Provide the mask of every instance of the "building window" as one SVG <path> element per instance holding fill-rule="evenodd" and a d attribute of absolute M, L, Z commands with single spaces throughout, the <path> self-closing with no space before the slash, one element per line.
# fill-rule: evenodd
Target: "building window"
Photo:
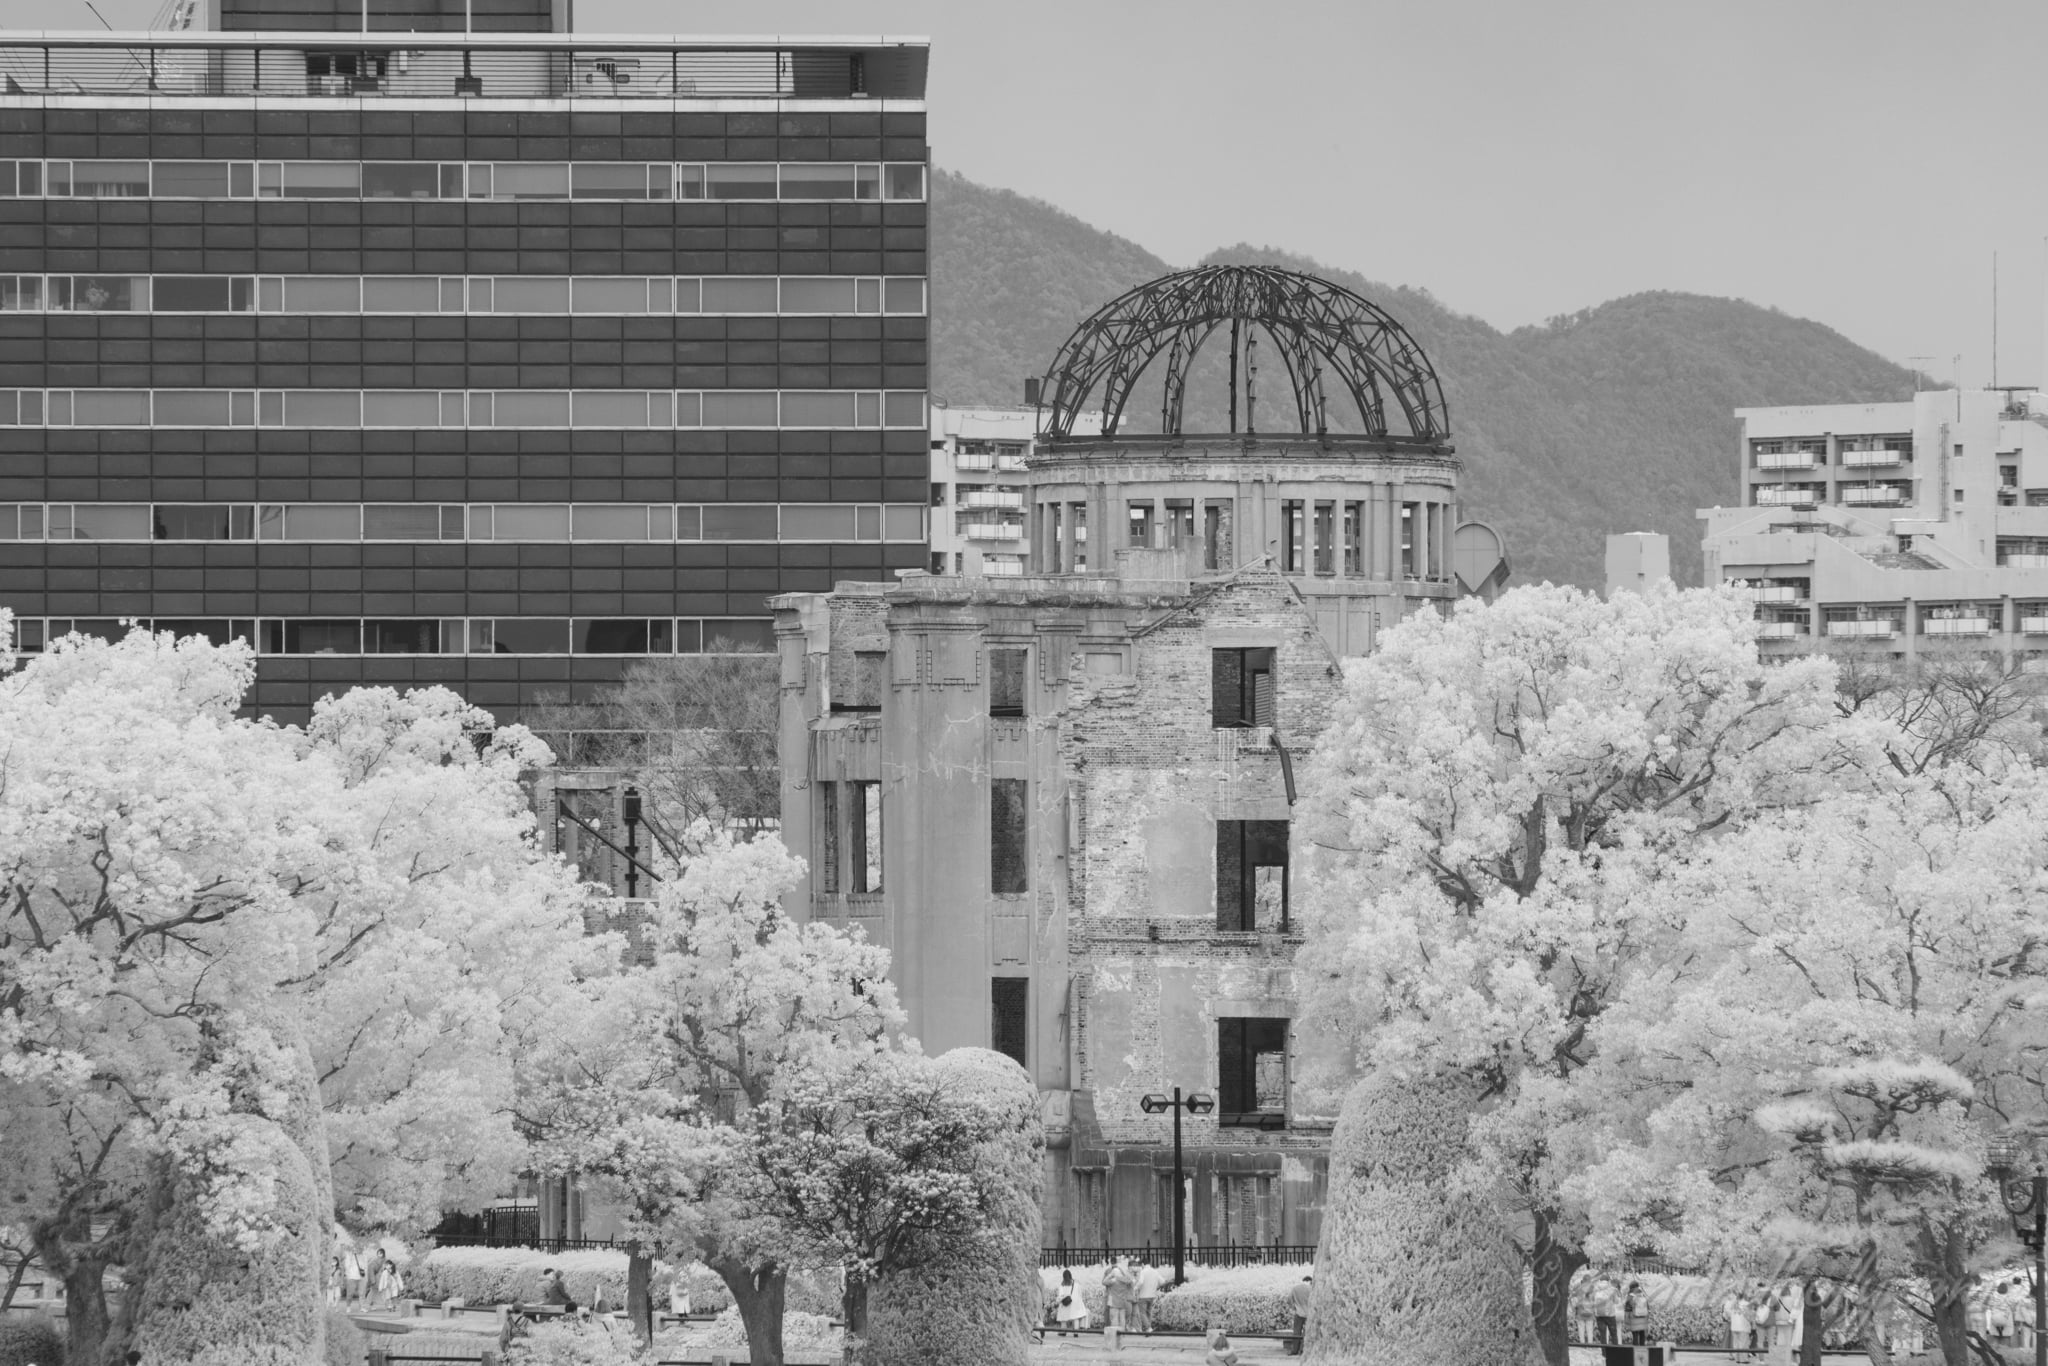
<path fill-rule="evenodd" d="M 854 651 L 849 653 L 835 653 L 830 659 L 830 710 L 835 713 L 872 713 L 881 711 L 888 655 L 882 651 Z"/>
<path fill-rule="evenodd" d="M 1315 573 L 1319 575 L 1334 575 L 1336 571 L 1335 556 L 1335 502 L 1320 501 L 1315 504 L 1314 528 L 1315 544 L 1314 557 Z"/>
<path fill-rule="evenodd" d="M 1133 501 L 1128 504 L 1128 544 L 1133 548 L 1150 548 L 1152 544 L 1152 532 L 1154 505 L 1151 501 Z"/>
<path fill-rule="evenodd" d="M 1029 890 L 1027 780 L 997 778 L 991 780 L 991 866 L 992 892 L 999 895 L 1025 893 Z"/>
<path fill-rule="evenodd" d="M 1167 547 L 1175 549 L 1191 548 L 1194 543 L 1194 503 L 1190 500 L 1166 500 L 1164 504 L 1164 530 Z"/>
<path fill-rule="evenodd" d="M 990 671 L 989 696 L 989 716 L 1018 718 L 1026 715 L 1026 672 L 1027 650 L 1020 648 L 993 648 L 989 651 Z"/>
<path fill-rule="evenodd" d="M 879 781 L 855 781 L 846 784 L 848 796 L 848 842 L 850 857 L 850 890 L 855 893 L 878 894 L 883 890 L 883 839 L 881 794 Z"/>
<path fill-rule="evenodd" d="M 1363 503 L 1352 501 L 1344 503 L 1344 575 L 1358 578 L 1363 575 L 1362 555 Z"/>
<path fill-rule="evenodd" d="M 1218 1021 L 1218 1121 L 1224 1125 L 1275 1128 L 1285 1127 L 1288 1019 L 1232 1018 Z"/>
<path fill-rule="evenodd" d="M 820 821 L 822 844 L 819 865 L 821 892 L 836 894 L 841 890 L 840 867 L 840 819 L 839 784 L 835 782 L 820 783 L 821 797 Z"/>
<path fill-rule="evenodd" d="M 1221 649 L 1212 650 L 1212 727 L 1217 728 L 1243 728 L 1275 725 L 1274 649 L 1270 647 Z"/>
<path fill-rule="evenodd" d="M 1217 929 L 1228 932 L 1275 931 L 1286 932 L 1289 928 L 1288 879 L 1289 822 L 1222 820 L 1217 822 L 1216 861 L 1217 893 Z"/>
<path fill-rule="evenodd" d="M 1401 510 L 1400 537 L 1400 565 L 1402 578 L 1415 578 L 1419 575 L 1416 540 L 1418 519 L 1416 513 L 1419 505 L 1414 503 L 1404 503 Z"/>
<path fill-rule="evenodd" d="M 1230 542 L 1230 503 L 1210 500 L 1204 507 L 1204 568 L 1208 570 L 1226 570 L 1232 568 L 1233 553 Z"/>
<path fill-rule="evenodd" d="M 1028 979 L 1015 977 L 994 977 L 992 981 L 992 1013 L 991 1048 L 1028 1068 L 1027 1049 L 1028 1027 Z"/>
<path fill-rule="evenodd" d="M 1300 500 L 1287 500 L 1282 503 L 1282 572 L 1297 574 L 1306 573 L 1305 544 L 1306 531 L 1304 502 Z"/>

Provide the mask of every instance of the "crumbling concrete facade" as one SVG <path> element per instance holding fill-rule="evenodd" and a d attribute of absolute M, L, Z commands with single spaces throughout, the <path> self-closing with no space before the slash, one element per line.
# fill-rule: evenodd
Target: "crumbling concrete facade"
<path fill-rule="evenodd" d="M 896 582 L 773 598 L 780 661 L 783 836 L 811 870 L 789 899 L 790 914 L 858 928 L 888 948 L 911 1030 L 931 1053 L 971 1045 L 1009 1053 L 1034 1076 L 1048 1125 L 1045 1236 L 1072 1249 L 1171 1249 L 1177 1200 L 1189 1242 L 1202 1247 L 1316 1243 L 1336 1104 L 1301 1084 L 1317 1038 L 1297 1020 L 1294 787 L 1341 691 L 1343 658 L 1367 653 L 1387 626 L 1471 592 L 1494 593 L 1507 572 L 1497 535 L 1459 517 L 1458 474 L 1440 389 L 1418 347 L 1372 305 L 1305 277 L 1249 267 L 1237 277 L 1206 268 L 1187 290 L 1157 281 L 1158 304 L 1107 342 L 1099 318 L 1133 306 L 1134 290 L 1079 330 L 1060 363 L 1048 434 L 1027 459 L 1027 572 L 1011 578 L 900 573 Z M 1228 335 L 1235 358 L 1247 319 L 1273 336 L 1298 336 L 1290 363 L 1306 431 L 1183 435 L 1170 389 L 1161 434 L 1117 435 L 1113 419 L 1083 431 L 1073 411 L 1105 374 L 1122 405 L 1132 376 L 1162 347 L 1180 365 L 1207 334 Z M 1322 364 L 1380 393 L 1349 435 L 1324 426 Z M 1140 1101 L 1178 1089 L 1213 1099 L 1210 1113 L 1183 1116 L 1186 1185 L 1172 1188 L 1171 1114 L 1147 1114 Z M 1251 418 L 1256 349 L 1246 342 L 1243 398 Z"/>

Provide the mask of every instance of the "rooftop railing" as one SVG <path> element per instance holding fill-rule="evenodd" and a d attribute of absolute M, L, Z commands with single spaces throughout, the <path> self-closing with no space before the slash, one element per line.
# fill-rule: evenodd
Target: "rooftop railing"
<path fill-rule="evenodd" d="M 615 36 L 316 32 L 96 34 L 0 33 L 0 94 L 10 97 L 115 96 L 403 99 L 470 98 L 533 100 L 923 99 L 929 50 L 923 39 L 694 40 Z"/>

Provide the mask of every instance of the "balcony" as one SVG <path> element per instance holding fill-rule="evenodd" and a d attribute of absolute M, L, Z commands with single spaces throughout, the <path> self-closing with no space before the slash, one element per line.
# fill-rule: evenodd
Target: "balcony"
<path fill-rule="evenodd" d="M 2018 623 L 2019 632 L 2030 634 L 2048 634 L 2048 616 L 2025 615 L 2020 617 Z"/>
<path fill-rule="evenodd" d="M 1782 586 L 1760 586 L 1749 589 L 1749 596 L 1758 603 L 1795 603 L 1804 601 L 1806 591 L 1794 586 L 1784 585 Z"/>
<path fill-rule="evenodd" d="M 1922 632 L 1927 635 L 1962 636 L 1987 635 L 1992 631 L 1992 622 L 1988 617 L 1972 616 L 1964 617 L 1923 619 Z"/>
<path fill-rule="evenodd" d="M 989 471 L 995 469 L 995 457 L 988 453 L 959 451 L 953 457 L 954 469 L 962 471 Z"/>
<path fill-rule="evenodd" d="M 1893 450 L 1859 449 L 1845 449 L 1838 454 L 1841 466 L 1854 468 L 1892 466 L 1897 465 L 1910 458 L 1909 453 Z"/>
<path fill-rule="evenodd" d="M 2011 553 L 2001 557 L 1998 562 L 2000 566 L 2019 569 L 2048 569 L 2048 554 Z"/>
<path fill-rule="evenodd" d="M 1756 506 L 1769 506 L 1813 505 L 1820 501 L 1821 493 L 1820 489 L 1760 487 L 1756 492 Z"/>
<path fill-rule="evenodd" d="M 977 521 L 962 523 L 958 532 L 967 539 L 977 541 L 1022 541 L 1025 530 L 1021 524 L 996 522 Z"/>
<path fill-rule="evenodd" d="M 1027 468 L 1026 457 L 1020 454 L 1015 455 L 1003 455 L 998 457 L 996 469 L 1003 472 L 1025 472 Z"/>
<path fill-rule="evenodd" d="M 1896 505 L 1904 502 L 1904 491 L 1896 486 L 1879 486 L 1875 487 L 1846 487 L 1840 490 L 1840 500 L 1843 504 L 1855 506 L 1884 505 Z"/>
<path fill-rule="evenodd" d="M 1759 638 L 1766 640 L 1789 639 L 1811 634 L 1806 623 L 1787 621 L 1773 621 L 1762 623 L 1759 629 Z"/>
<path fill-rule="evenodd" d="M 688 40 L 548 34 L 389 31 L 300 33 L 151 32 L 146 34 L 16 33 L 0 36 L 0 70 L 8 73 L 9 94 L 60 97 L 145 96 L 153 100 L 220 97 L 398 99 L 469 97 L 530 100 L 619 100 L 923 98 L 928 51 L 922 44 L 861 40 L 814 39 L 797 46 L 770 40 Z"/>
<path fill-rule="evenodd" d="M 1898 634 L 1899 623 L 1889 619 L 1873 620 L 1836 620 L 1827 622 L 1827 635 L 1831 637 L 1869 637 L 1888 638 Z"/>
<path fill-rule="evenodd" d="M 988 508 L 1021 509 L 1024 503 L 1022 490 L 994 489 L 964 492 L 959 495 L 959 506 L 969 508 Z"/>
<path fill-rule="evenodd" d="M 1756 467 L 1760 469 L 1778 470 L 1783 469 L 1813 469 L 1822 463 L 1822 457 L 1817 453 L 1808 451 L 1760 453 L 1756 458 Z"/>

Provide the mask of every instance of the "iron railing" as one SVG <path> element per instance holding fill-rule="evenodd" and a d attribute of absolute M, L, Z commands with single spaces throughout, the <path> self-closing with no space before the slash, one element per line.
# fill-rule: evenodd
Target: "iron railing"
<path fill-rule="evenodd" d="M 603 36 L 306 32 L 137 34 L 19 33 L 0 35 L 0 92 L 7 96 L 259 97 L 380 99 L 483 98 L 531 100 L 923 99 L 929 54 L 925 39 L 819 40 L 803 44 L 710 42 Z"/>
<path fill-rule="evenodd" d="M 549 1253 L 588 1250 L 611 1250 L 623 1246 L 612 1239 L 592 1239 L 549 1237 L 526 1234 L 462 1234 L 434 1233 L 431 1237 L 436 1246 L 453 1247 L 519 1248 Z"/>
<path fill-rule="evenodd" d="M 1185 1264 L 1209 1267 L 1230 1267 L 1268 1265 L 1312 1265 L 1315 1259 L 1317 1245 L 1288 1245 L 1275 1243 L 1205 1246 L 1189 1246 L 1184 1253 Z M 1109 1262 L 1118 1257 L 1141 1258 L 1156 1265 L 1171 1265 L 1174 1252 L 1172 1245 L 1145 1246 L 1070 1246 L 1041 1248 L 1040 1267 L 1068 1267 Z"/>

